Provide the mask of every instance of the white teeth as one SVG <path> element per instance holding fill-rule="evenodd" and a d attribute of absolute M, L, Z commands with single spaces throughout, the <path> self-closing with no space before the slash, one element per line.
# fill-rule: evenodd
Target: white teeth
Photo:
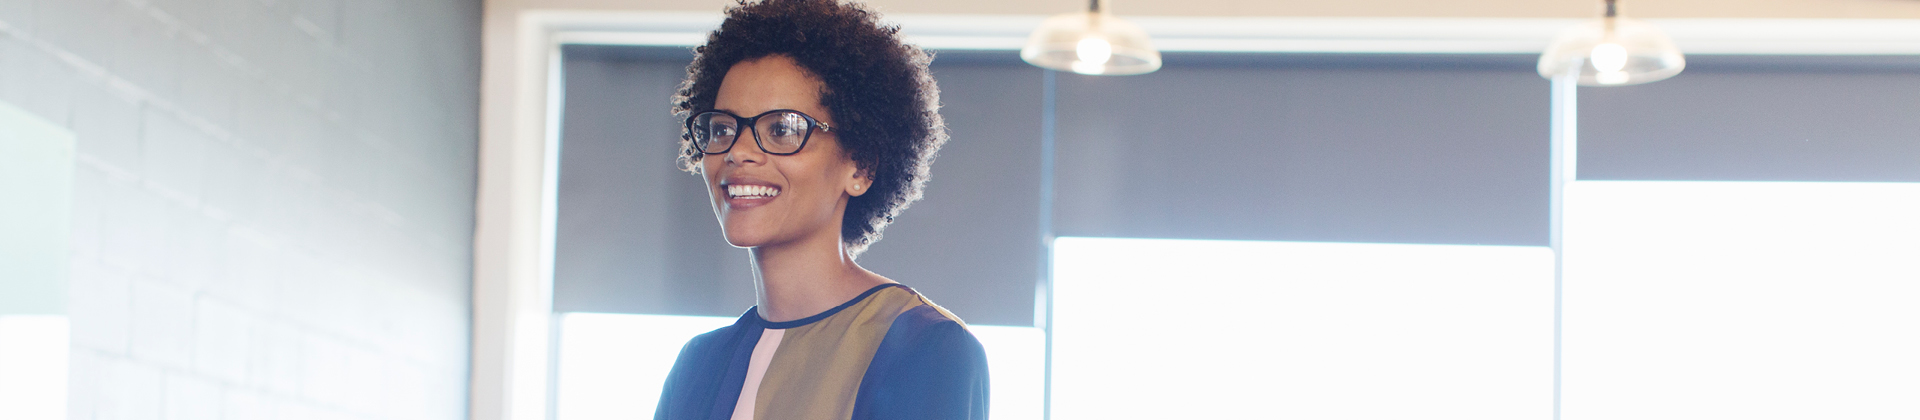
<path fill-rule="evenodd" d="M 745 197 L 752 198 L 765 197 L 770 198 L 778 195 L 779 190 L 769 186 L 751 185 L 728 185 L 727 192 L 730 198 L 740 198 Z"/>

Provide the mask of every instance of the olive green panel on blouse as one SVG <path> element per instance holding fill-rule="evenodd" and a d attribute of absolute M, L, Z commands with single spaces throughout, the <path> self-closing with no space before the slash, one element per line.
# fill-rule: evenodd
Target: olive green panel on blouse
<path fill-rule="evenodd" d="M 804 419 L 835 420 L 850 419 L 862 379 L 878 347 L 898 315 L 927 303 L 907 288 L 890 287 L 879 291 L 864 301 L 819 321 L 787 329 L 760 384 L 755 409 L 756 419 Z"/>

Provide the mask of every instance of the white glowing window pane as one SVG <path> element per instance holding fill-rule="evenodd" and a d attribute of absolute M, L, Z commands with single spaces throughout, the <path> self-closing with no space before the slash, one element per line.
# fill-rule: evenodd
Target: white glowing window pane
<path fill-rule="evenodd" d="M 1215 418 L 1392 419 L 1400 418 L 1545 419 L 1552 415 L 1553 294 L 1551 253 L 1547 248 L 1478 246 L 1061 238 L 1054 243 L 1053 420 Z"/>
<path fill-rule="evenodd" d="M 680 316 L 580 313 L 562 313 L 556 400 L 556 417 L 561 420 L 652 419 L 665 379 L 683 345 L 694 336 L 731 324 L 736 318 Z"/>
<path fill-rule="evenodd" d="M 1568 420 L 1920 418 L 1920 315 L 1920 188 L 1920 184 L 1858 183 L 1666 182 L 1582 182 L 1574 183 L 1568 194 L 1564 291 L 1563 418 Z"/>
<path fill-rule="evenodd" d="M 67 404 L 66 397 L 68 370 L 68 324 L 65 316 L 51 315 L 0 315 L 0 418 L 23 420 L 65 420 Z"/>
<path fill-rule="evenodd" d="M 987 353 L 990 382 L 990 401 L 989 418 L 996 420 L 1039 420 L 1044 418 L 1045 350 L 1045 333 L 1041 329 L 1030 327 L 971 325 L 968 329 L 981 343 Z"/>
<path fill-rule="evenodd" d="M 652 418 L 664 382 L 681 347 L 694 336 L 731 324 L 736 318 L 623 314 L 567 313 L 561 315 L 561 330 L 556 417 L 561 420 L 632 419 Z M 1044 363 L 1045 340 L 1043 332 L 1036 328 L 976 325 L 969 328 L 987 352 L 991 385 L 991 416 L 995 419 L 1040 419 L 1043 413 Z"/>

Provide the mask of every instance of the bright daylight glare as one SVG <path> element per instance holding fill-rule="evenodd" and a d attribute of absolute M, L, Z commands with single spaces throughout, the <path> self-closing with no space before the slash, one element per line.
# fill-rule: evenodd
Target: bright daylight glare
<path fill-rule="evenodd" d="M 66 420 L 67 400 L 68 323 L 66 316 L 52 315 L 0 315 L 0 414 L 8 420 Z"/>
<path fill-rule="evenodd" d="M 627 314 L 567 313 L 562 315 L 561 325 L 556 417 L 560 420 L 651 419 L 664 381 L 682 345 L 692 337 L 732 323 L 736 318 Z M 972 325 L 968 328 L 981 342 L 987 353 L 991 380 L 990 419 L 1037 420 L 1042 418 L 1045 336 L 1038 328 Z"/>
<path fill-rule="evenodd" d="M 1566 220 L 1566 273 L 1564 281 L 1563 419 L 1920 419 L 1920 414 L 1920 282 L 1920 184 L 1872 183 L 1697 182 L 1581 182 L 1569 189 Z"/>
<path fill-rule="evenodd" d="M 1215 418 L 1393 419 L 1400 418 L 1542 419 L 1552 417 L 1553 259 L 1548 248 L 1484 246 L 1064 238 L 1055 241 L 1053 420 Z"/>

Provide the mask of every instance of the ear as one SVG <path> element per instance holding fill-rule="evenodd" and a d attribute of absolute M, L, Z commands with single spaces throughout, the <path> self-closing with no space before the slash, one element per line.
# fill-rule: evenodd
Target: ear
<path fill-rule="evenodd" d="M 855 197 L 861 196 L 871 189 L 872 181 L 866 169 L 857 169 L 849 179 L 844 191 L 849 195 Z"/>

